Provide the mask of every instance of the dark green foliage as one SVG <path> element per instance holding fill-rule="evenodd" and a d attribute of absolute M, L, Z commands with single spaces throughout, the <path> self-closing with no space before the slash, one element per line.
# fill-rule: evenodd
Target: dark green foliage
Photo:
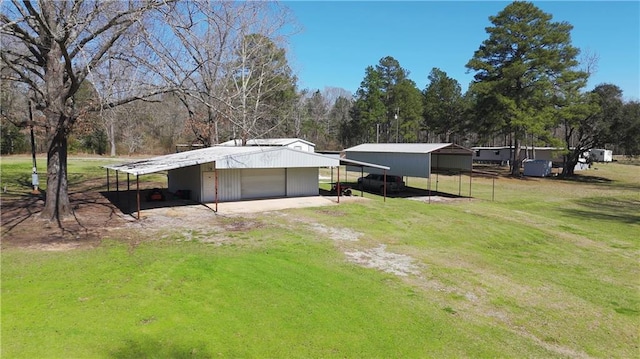
<path fill-rule="evenodd" d="M 632 101 L 631 102 L 625 103 L 623 109 L 623 113 L 619 123 L 614 123 L 614 129 L 617 129 L 620 136 L 618 141 L 614 142 L 620 153 L 629 156 L 640 156 L 640 102 Z"/>
<path fill-rule="evenodd" d="M 464 114 L 464 104 L 460 84 L 454 79 L 447 76 L 446 72 L 434 67 L 428 77 L 430 84 L 423 90 L 424 112 L 424 128 L 440 137 L 440 141 L 445 142 L 449 142 L 452 135 L 462 133 L 465 127 Z"/>
<path fill-rule="evenodd" d="M 553 123 L 552 110 L 557 81 L 584 78 L 588 75 L 575 70 L 579 50 L 571 45 L 570 33 L 572 26 L 565 22 L 551 22 L 552 16 L 543 12 L 530 2 L 513 2 L 507 6 L 496 16 L 491 16 L 490 21 L 494 25 L 486 29 L 489 36 L 475 52 L 473 57 L 466 66 L 476 72 L 471 90 L 475 93 L 477 110 L 483 114 L 476 118 L 484 123 L 476 125 L 484 127 L 493 132 L 506 131 L 511 134 L 515 148 L 513 160 L 513 174 L 519 174 L 519 147 L 526 133 L 545 133 Z"/>
<path fill-rule="evenodd" d="M 389 56 L 381 59 L 378 65 L 366 67 L 365 77 L 356 93 L 356 98 L 351 114 L 353 125 L 349 130 L 356 143 L 369 142 L 413 142 L 417 140 L 422 116 L 422 104 L 421 95 L 414 82 L 408 78 L 409 72 L 401 67 L 397 60 Z M 341 137 L 345 137 L 344 133 Z"/>
<path fill-rule="evenodd" d="M 105 154 L 107 149 L 108 144 L 108 140 L 106 134 L 104 130 L 100 128 L 84 136 L 82 140 L 83 146 L 86 151 L 92 153 L 96 154 L 101 155 Z"/>
<path fill-rule="evenodd" d="M 1 125 L 2 127 L 0 131 L 1 134 L 0 139 L 0 153 L 4 155 L 20 153 L 24 153 L 29 151 L 29 143 L 28 138 L 25 134 L 21 132 L 19 128 L 9 121 L 3 119 Z"/>

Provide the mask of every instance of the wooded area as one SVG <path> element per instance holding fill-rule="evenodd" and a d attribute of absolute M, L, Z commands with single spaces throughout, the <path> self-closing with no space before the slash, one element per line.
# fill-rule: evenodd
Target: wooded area
<path fill-rule="evenodd" d="M 341 88 L 301 89 L 287 59 L 287 39 L 295 34 L 297 24 L 284 5 L 273 2 L 180 1 L 170 0 L 116 2 L 26 1 L 3 1 L 0 21 L 2 41 L 1 62 L 2 89 L 1 108 L 3 154 L 29 152 L 28 130 L 33 127 L 38 151 L 47 153 L 47 205 L 42 215 L 54 218 L 70 214 L 67 192 L 66 158 L 70 151 L 112 155 L 169 153 L 175 151 L 175 144 L 197 144 L 208 146 L 232 139 L 298 137 L 315 143 L 319 149 L 338 150 L 364 142 L 452 142 L 466 147 L 484 145 L 548 145 L 566 148 L 567 176 L 581 152 L 598 146 L 613 149 L 616 154 L 640 155 L 640 103 L 624 101 L 622 91 L 614 84 L 602 84 L 586 90 L 587 79 L 597 66 L 597 55 L 582 54 L 571 43 L 571 24 L 554 22 L 551 15 L 526 2 L 513 2 L 491 19 L 486 38 L 466 66 L 476 75 L 465 94 L 458 82 L 441 69 L 432 68 L 426 88 L 420 90 L 398 61 L 389 55 L 365 69 L 363 79 L 355 95 Z M 513 172 L 518 171 L 518 151 L 514 151 Z"/>

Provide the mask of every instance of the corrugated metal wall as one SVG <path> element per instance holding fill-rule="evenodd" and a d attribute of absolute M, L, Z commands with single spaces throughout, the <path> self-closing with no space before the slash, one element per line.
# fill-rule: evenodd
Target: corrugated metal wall
<path fill-rule="evenodd" d="M 347 152 L 346 157 L 353 160 L 386 166 L 391 168 L 386 174 L 391 174 L 401 176 L 428 177 L 430 172 L 430 166 L 429 162 L 430 158 L 430 154 L 404 153 L 391 153 L 369 152 Z M 370 173 L 376 173 L 381 174 L 384 172 L 378 169 L 365 167 L 363 171 Z"/>
<path fill-rule="evenodd" d="M 441 170 L 445 169 L 458 170 L 472 170 L 472 157 L 469 155 L 460 155 L 438 154 L 432 154 L 432 169 L 435 170 L 439 169 Z"/>
<path fill-rule="evenodd" d="M 218 170 L 218 197 L 220 202 L 229 201 L 235 201 L 241 199 L 241 170 L 233 169 L 229 170 Z"/>
<path fill-rule="evenodd" d="M 282 197 L 286 195 L 286 170 L 283 168 L 269 168 L 267 169 L 245 169 L 241 170 L 241 193 L 242 199 L 249 199 L 275 197 Z"/>
<path fill-rule="evenodd" d="M 311 153 L 299 152 L 286 148 L 286 151 L 281 150 L 277 151 L 270 149 L 261 153 L 241 154 L 236 155 L 231 158 L 224 159 L 217 162 L 217 168 L 251 169 L 268 168 L 287 168 L 312 167 L 337 166 L 339 162 L 338 159 L 331 158 Z"/>
<path fill-rule="evenodd" d="M 200 201 L 201 195 L 200 191 L 201 187 L 201 183 L 200 166 L 191 166 L 168 171 L 168 190 L 171 192 L 175 192 L 179 190 L 191 190 L 191 200 Z"/>
<path fill-rule="evenodd" d="M 308 196 L 319 195 L 319 183 L 318 179 L 319 175 L 319 168 L 287 168 L 287 178 L 286 182 L 287 188 L 287 197 Z"/>

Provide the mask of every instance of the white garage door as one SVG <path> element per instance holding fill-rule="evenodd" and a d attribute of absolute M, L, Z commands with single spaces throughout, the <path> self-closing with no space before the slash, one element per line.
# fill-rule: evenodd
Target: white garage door
<path fill-rule="evenodd" d="M 242 199 L 262 198 L 271 197 L 282 197 L 286 195 L 286 173 L 285 169 L 243 169 L 241 177 L 241 191 Z"/>

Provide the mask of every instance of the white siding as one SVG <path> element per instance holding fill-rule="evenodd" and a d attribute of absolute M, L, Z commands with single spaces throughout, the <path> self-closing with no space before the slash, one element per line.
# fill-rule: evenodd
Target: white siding
<path fill-rule="evenodd" d="M 287 188 L 286 195 L 290 197 L 303 196 L 313 196 L 319 194 L 319 184 L 318 180 L 319 172 L 318 168 L 287 168 L 287 175 L 286 184 Z"/>
<path fill-rule="evenodd" d="M 241 176 L 241 193 L 242 199 L 264 198 L 271 197 L 284 197 L 286 194 L 286 172 L 284 168 L 270 168 L 268 169 L 243 169 Z"/>
<path fill-rule="evenodd" d="M 473 152 L 473 160 L 476 161 L 483 162 L 481 161 L 501 162 L 509 161 L 511 158 L 511 148 L 507 147 L 502 148 L 472 148 Z"/>
<path fill-rule="evenodd" d="M 223 168 L 244 169 L 275 168 L 310 167 L 322 167 L 337 166 L 340 160 L 318 154 L 309 152 L 303 152 L 297 151 L 284 147 L 279 147 L 247 154 L 239 154 L 229 157 L 217 161 L 217 168 L 221 169 Z"/>
<path fill-rule="evenodd" d="M 296 150 L 308 152 L 314 152 L 315 148 L 313 145 L 310 145 L 302 141 L 296 141 L 286 146 L 288 147 Z"/>
<path fill-rule="evenodd" d="M 215 171 L 202 171 L 202 182 L 201 195 L 199 201 L 205 203 L 210 203 L 215 201 Z"/>

